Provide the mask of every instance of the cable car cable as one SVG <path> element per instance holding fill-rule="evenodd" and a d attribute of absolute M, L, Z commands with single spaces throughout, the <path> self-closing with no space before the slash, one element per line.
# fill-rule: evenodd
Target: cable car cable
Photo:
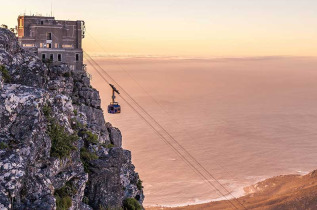
<path fill-rule="evenodd" d="M 189 161 L 164 137 L 151 123 L 132 106 L 123 96 L 120 96 L 128 105 L 131 108 L 138 114 L 138 116 L 142 118 L 158 135 L 162 138 L 165 143 L 172 147 L 172 149 L 176 152 L 178 156 L 180 156 L 183 161 L 194 170 L 194 172 L 201 176 L 204 180 L 205 181 L 209 183 L 220 195 L 224 197 L 226 201 L 228 201 L 235 209 L 239 209 L 232 203 L 232 201 L 226 197 L 226 195 L 221 192 L 207 177 L 203 174 Z M 109 81 L 103 77 L 103 76 L 92 64 L 89 60 L 87 60 L 97 73 L 109 84 Z"/>
<path fill-rule="evenodd" d="M 239 201 L 236 197 L 232 195 L 232 193 L 228 190 L 207 170 L 191 155 L 188 151 L 175 140 L 173 136 L 170 135 L 168 131 L 164 128 L 145 110 L 123 89 L 105 70 L 93 59 L 85 52 L 87 56 L 89 56 L 92 61 L 97 66 L 112 80 L 116 83 L 119 88 L 132 100 L 143 112 L 155 122 L 157 126 L 158 126 L 180 147 L 181 147 L 183 151 L 189 155 L 192 160 L 193 161 L 202 168 L 205 172 L 206 173 L 214 179 L 221 187 L 223 189 L 227 192 L 228 195 L 233 196 L 231 197 L 235 200 L 242 206 L 246 209 L 243 205 L 243 204 L 239 202 Z M 224 193 L 223 196 L 225 196 Z"/>
<path fill-rule="evenodd" d="M 125 73 L 141 88 L 154 102 L 158 105 L 162 112 L 166 114 L 169 118 L 170 116 L 161 105 L 153 96 L 148 93 L 148 91 L 143 88 L 137 80 L 133 78 L 129 72 L 124 69 L 121 65 L 122 64 L 118 62 L 114 62 L 112 63 L 118 64 Z M 236 176 L 231 174 L 233 173 L 232 172 L 223 167 L 220 163 L 215 162 L 215 164 L 223 170 L 226 171 L 224 172 L 231 175 L 229 176 L 236 178 Z M 88 34 L 94 41 L 104 52 L 106 51 L 104 47 L 89 33 Z M 171 120 L 176 121 L 176 124 L 181 128 L 178 121 L 174 119 Z M 192 138 L 190 133 L 187 135 L 190 136 Z"/>
<path fill-rule="evenodd" d="M 117 85 L 138 107 L 149 117 L 168 135 L 174 142 L 178 144 L 178 146 L 182 148 L 183 151 L 198 165 L 210 176 L 227 192 L 227 195 L 231 195 L 238 203 L 246 209 L 243 205 L 244 204 L 240 203 L 236 197 L 232 195 L 232 193 L 225 188 L 215 177 L 198 162 L 188 151 L 175 140 L 173 136 L 170 135 L 166 129 L 161 126 L 156 120 L 133 99 L 120 85 L 97 63 L 90 56 L 86 51 L 85 53 L 93 63 L 101 69 L 110 79 L 114 81 Z M 219 189 L 214 186 L 222 195 L 226 198 L 226 197 Z M 186 160 L 187 161 L 191 164 L 190 161 L 189 161 L 184 157 Z M 145 120 L 145 119 L 143 116 L 142 118 Z M 95 66 L 94 69 L 96 70 Z M 122 96 L 119 97 L 123 98 Z M 174 147 L 173 145 L 170 146 Z"/>

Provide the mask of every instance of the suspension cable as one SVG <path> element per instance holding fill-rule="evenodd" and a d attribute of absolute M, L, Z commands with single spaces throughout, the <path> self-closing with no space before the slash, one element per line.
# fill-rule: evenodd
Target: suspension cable
<path fill-rule="evenodd" d="M 200 168 L 217 182 L 221 187 L 223 189 L 227 192 L 227 195 L 231 195 L 244 209 L 246 209 L 242 203 L 216 179 L 213 175 L 200 164 L 178 141 L 174 140 L 176 139 L 163 127 L 145 110 L 120 86 L 99 64 L 95 62 L 87 52 L 85 52 L 90 61 L 88 61 L 101 77 L 108 83 L 109 83 L 103 76 L 94 66 L 95 65 L 99 67 L 124 93 L 136 104 L 138 108 L 142 110 L 142 112 L 148 116 L 155 124 L 165 132 L 169 137 L 171 139 L 181 148 L 183 152 L 187 154 L 194 163 L 200 166 Z M 153 125 L 150 124 L 148 120 L 143 117 L 127 100 L 120 95 L 120 96 L 133 110 L 137 112 L 139 116 L 149 124 L 152 128 L 154 130 L 166 141 L 165 143 L 168 143 L 181 157 L 184 161 L 191 165 L 192 170 L 193 169 L 206 179 L 219 193 L 229 201 L 230 201 L 232 205 L 236 208 L 237 208 L 217 187 L 209 181 L 207 177 L 198 170 L 190 161 L 171 144 L 169 143 L 166 138 L 155 129 Z"/>
<path fill-rule="evenodd" d="M 155 102 L 163 113 L 170 118 L 171 120 L 176 122 L 175 124 L 181 129 L 180 123 L 179 123 L 177 119 L 171 119 L 171 117 L 170 116 L 158 101 L 151 95 L 149 93 L 146 89 L 142 87 L 140 83 L 135 79 L 132 76 L 128 71 L 121 66 L 121 63 L 117 62 L 112 62 L 115 64 L 119 65 L 120 69 L 122 70 L 136 83 L 146 94 L 148 96 Z M 223 170 L 225 170 L 223 171 L 231 176 L 231 177 L 236 178 L 236 175 L 232 175 L 232 172 L 228 170 L 221 165 L 222 162 L 221 160 L 221 163 L 215 162 L 215 164 Z M 107 52 L 106 51 L 102 44 L 99 43 L 91 34 L 87 32 L 87 33 L 93 40 L 103 51 L 103 52 Z M 192 137 L 190 132 L 189 134 L 187 135 L 193 139 L 193 135 Z"/>

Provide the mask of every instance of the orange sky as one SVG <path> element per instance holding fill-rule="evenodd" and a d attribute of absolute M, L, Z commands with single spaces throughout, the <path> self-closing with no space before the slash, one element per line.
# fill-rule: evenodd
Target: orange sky
<path fill-rule="evenodd" d="M 102 53 L 106 55 L 147 55 L 208 57 L 221 56 L 231 56 L 235 57 L 248 56 L 274 56 L 279 55 L 302 56 L 315 56 L 317 51 L 317 0 L 224 0 L 220 1 L 206 0 L 159 0 L 93 0 L 89 1 L 79 0 L 67 0 L 67 4 L 61 0 L 53 0 L 53 12 L 57 19 L 81 19 L 86 21 L 88 35 L 84 41 L 85 49 L 92 53 Z M 16 25 L 16 19 L 19 14 L 26 13 L 34 13 L 51 14 L 51 0 L 15 0 L 2 3 L 3 9 L 0 21 L 12 27 Z M 95 43 L 92 37 L 104 47 L 102 48 Z"/>

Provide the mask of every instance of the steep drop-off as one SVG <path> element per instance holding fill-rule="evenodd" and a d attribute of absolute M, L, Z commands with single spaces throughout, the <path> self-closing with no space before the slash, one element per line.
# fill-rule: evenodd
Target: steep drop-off
<path fill-rule="evenodd" d="M 142 184 L 138 174 L 134 171 L 135 167 L 131 162 L 131 155 L 130 151 L 122 149 L 122 138 L 120 130 L 105 122 L 100 104 L 100 99 L 98 91 L 91 87 L 89 78 L 86 72 L 73 72 L 64 64 L 55 65 L 49 62 L 43 62 L 36 56 L 20 48 L 14 34 L 5 29 L 0 29 L 0 170 L 0 209 L 105 209 L 110 207 L 119 208 L 133 206 L 140 208 L 144 199 Z"/>

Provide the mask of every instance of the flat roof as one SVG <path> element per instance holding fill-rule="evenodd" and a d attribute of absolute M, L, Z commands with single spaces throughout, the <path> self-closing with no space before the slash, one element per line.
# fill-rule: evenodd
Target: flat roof
<path fill-rule="evenodd" d="M 56 20 L 58 23 L 59 22 L 75 22 L 79 21 L 83 22 L 83 20 L 57 20 L 55 19 L 55 17 L 44 16 L 28 15 L 20 15 L 19 14 L 18 19 L 20 18 L 35 19 L 41 19 L 52 20 Z"/>
<path fill-rule="evenodd" d="M 21 17 L 27 18 L 31 18 L 38 19 L 38 18 L 43 19 L 51 19 L 55 20 L 55 17 L 43 16 L 39 16 L 33 15 L 29 16 L 31 15 L 19 15 L 19 19 Z"/>

